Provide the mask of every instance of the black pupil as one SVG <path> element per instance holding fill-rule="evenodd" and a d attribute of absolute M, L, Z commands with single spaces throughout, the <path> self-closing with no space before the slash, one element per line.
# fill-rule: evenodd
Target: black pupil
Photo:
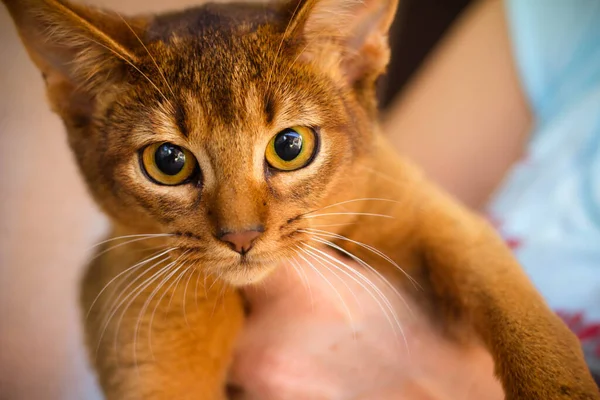
<path fill-rule="evenodd" d="M 277 154 L 282 160 L 287 161 L 291 161 L 295 159 L 301 153 L 302 147 L 302 136 L 297 132 L 291 129 L 287 129 L 276 136 L 274 144 L 274 148 Z"/>
<path fill-rule="evenodd" d="M 167 175 L 177 175 L 183 168 L 185 164 L 185 155 L 181 148 L 172 144 L 166 143 L 158 148 L 155 153 L 155 161 L 156 165 L 160 171 Z"/>

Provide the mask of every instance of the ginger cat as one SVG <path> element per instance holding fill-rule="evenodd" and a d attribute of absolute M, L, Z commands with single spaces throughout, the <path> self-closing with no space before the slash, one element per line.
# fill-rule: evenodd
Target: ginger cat
<path fill-rule="evenodd" d="M 363 268 L 376 268 L 390 283 L 408 292 L 444 333 L 457 340 L 476 336 L 490 351 L 508 400 L 600 399 L 600 395 L 586 367 L 578 341 L 546 305 L 505 246 L 485 221 L 457 204 L 422 177 L 418 170 L 393 152 L 378 130 L 374 83 L 388 63 L 387 35 L 398 0 L 292 0 L 279 4 L 208 4 L 172 14 L 126 18 L 118 14 L 56 0 L 4 0 L 30 55 L 44 77 L 51 106 L 64 122 L 73 152 L 93 197 L 112 221 L 113 233 L 91 262 L 83 283 L 83 309 L 90 353 L 107 399 L 225 399 L 225 380 L 234 342 L 243 322 L 242 302 L 235 287 L 259 281 L 283 261 L 303 257 L 328 265 L 318 249 L 329 246 L 360 262 Z"/>

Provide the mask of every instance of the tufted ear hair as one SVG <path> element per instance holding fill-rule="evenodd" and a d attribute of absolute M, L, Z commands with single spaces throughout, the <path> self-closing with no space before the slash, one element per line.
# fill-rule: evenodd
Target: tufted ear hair
<path fill-rule="evenodd" d="M 285 6 L 289 23 L 285 35 L 289 37 L 298 37 L 307 42 L 306 56 L 328 62 L 338 64 L 344 77 L 353 85 L 360 82 L 372 84 L 376 78 L 384 72 L 389 60 L 390 52 L 388 42 L 388 33 L 396 12 L 398 0 L 293 0 Z"/>
<path fill-rule="evenodd" d="M 97 90 L 109 79 L 118 77 L 119 71 L 135 65 L 137 60 L 135 50 L 139 43 L 138 37 L 143 34 L 143 21 L 123 18 L 117 14 L 86 6 L 71 4 L 62 0 L 1 0 L 7 8 L 28 51 L 31 58 L 41 71 L 47 84 L 49 91 L 54 88 L 67 86 L 90 92 Z"/>

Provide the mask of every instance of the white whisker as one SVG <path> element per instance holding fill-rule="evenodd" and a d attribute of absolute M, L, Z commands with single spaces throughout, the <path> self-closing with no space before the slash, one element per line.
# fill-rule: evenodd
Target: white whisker
<path fill-rule="evenodd" d="M 138 269 L 150 262 L 176 249 L 177 248 L 170 248 L 157 255 L 139 262 L 136 264 L 128 268 L 121 272 L 110 280 L 100 291 L 95 298 L 89 308 L 85 318 L 87 320 L 94 306 L 100 297 L 110 285 L 120 277 L 125 274 L 129 272 L 125 278 L 125 279 Z"/>
<path fill-rule="evenodd" d="M 356 283 L 360 285 L 379 306 L 391 327 L 394 332 L 396 333 L 395 326 L 397 326 L 404 340 L 408 352 L 408 343 L 401 324 L 396 313 L 395 312 L 393 306 L 381 290 L 369 279 L 358 271 L 340 260 L 333 257 L 325 252 L 307 244 L 304 244 L 308 247 L 321 255 L 315 254 L 314 255 L 346 275 Z M 344 270 L 344 268 L 353 273 L 369 286 L 373 291 L 369 290 L 364 284 Z M 378 295 L 384 303 L 386 307 L 385 309 L 381 302 L 373 293 L 373 292 Z M 388 311 L 392 316 L 396 325 L 391 321 Z M 339 266 L 335 265 L 336 262 Z"/>
<path fill-rule="evenodd" d="M 125 308 L 121 316 L 122 317 L 129 306 L 137 296 L 155 280 L 168 271 L 169 267 L 174 264 L 172 262 L 165 267 L 162 267 L 139 285 L 124 298 L 113 308 L 108 313 L 108 317 L 104 320 L 103 325 L 102 331 L 98 340 L 96 351 L 96 356 L 97 356 L 102 340 L 107 329 L 113 317 L 120 308 L 129 300 L 131 296 L 134 296 L 130 301 Z M 166 260 L 160 260 L 155 266 L 165 261 Z"/>
<path fill-rule="evenodd" d="M 384 253 L 377 249 L 372 246 L 366 244 L 346 237 L 345 236 L 329 232 L 324 230 L 307 228 L 303 230 L 298 230 L 301 232 L 323 237 L 335 238 L 353 243 L 365 249 L 370 251 L 383 259 L 392 265 L 402 273 L 413 285 L 413 287 L 417 288 L 422 289 L 416 280 L 413 278 L 402 268 L 392 259 Z"/>
<path fill-rule="evenodd" d="M 333 227 L 346 226 L 355 225 L 358 223 L 354 222 L 348 222 L 350 223 L 346 223 L 328 224 L 311 224 L 312 227 L 320 227 L 318 228 L 327 227 Z"/>
<path fill-rule="evenodd" d="M 363 312 L 362 305 L 360 301 L 354 292 L 346 282 L 333 271 L 324 263 L 323 259 L 316 254 L 310 250 L 305 248 L 304 250 L 306 254 L 308 254 L 324 268 L 328 271 L 332 273 L 346 288 L 350 294 L 354 297 L 356 303 Z M 335 269 L 338 270 L 340 269 Z"/>
<path fill-rule="evenodd" d="M 213 282 L 208 289 L 208 293 L 216 283 L 216 282 L 222 278 L 223 274 L 222 270 L 217 277 Z M 216 308 L 218 301 L 217 302 L 218 296 L 215 300 L 215 302 L 213 305 L 213 309 L 212 309 L 210 318 L 212 319 L 216 310 Z"/>
<path fill-rule="evenodd" d="M 143 317 L 153 298 L 164 285 L 167 282 L 177 273 L 182 266 L 176 266 L 177 261 L 181 256 L 179 258 L 164 268 L 170 271 L 153 290 L 144 303 L 138 314 L 136 325 L 134 330 L 133 343 L 134 362 L 137 370 L 138 369 L 137 358 L 137 341 L 139 330 Z M 150 322 L 148 327 L 149 333 L 150 337 L 152 326 Z M 121 322 L 121 317 L 117 327 L 117 335 L 119 330 Z M 149 348 L 150 348 L 152 357 L 155 358 L 150 344 Z M 115 341 L 115 353 L 117 353 L 117 341 Z M 168 287 L 163 294 L 167 292 Z"/>
<path fill-rule="evenodd" d="M 306 250 L 299 246 L 296 246 L 299 251 L 298 256 L 304 260 L 326 283 L 334 292 L 340 301 L 342 306 L 347 314 L 351 326 L 353 331 L 353 336 L 356 336 L 356 333 L 354 321 L 352 314 L 349 308 L 343 298 L 339 292 L 331 282 L 306 258 L 300 252 L 310 255 Z"/>
<path fill-rule="evenodd" d="M 278 61 L 279 57 L 283 44 L 287 38 L 287 35 L 293 21 L 299 9 L 302 2 L 298 2 L 287 24 L 283 34 L 277 50 L 273 64 L 269 72 L 266 88 L 266 92 L 268 93 L 271 85 L 271 80 Z"/>
<path fill-rule="evenodd" d="M 175 295 L 175 293 L 181 279 L 183 278 L 184 274 L 187 270 L 187 268 L 183 273 L 178 276 L 178 277 L 174 282 L 174 286 L 175 286 L 171 294 L 167 307 L 166 311 L 164 313 L 164 318 L 167 319 L 170 309 L 173 300 Z M 169 286 L 168 291 L 170 288 Z"/>
<path fill-rule="evenodd" d="M 117 240 L 132 238 L 146 237 L 151 238 L 160 237 L 164 237 L 175 236 L 172 234 L 135 234 L 133 235 L 126 235 L 110 238 L 97 243 L 90 247 L 88 250 L 90 250 L 94 248 L 103 244 Z"/>
<path fill-rule="evenodd" d="M 120 289 L 120 285 L 125 282 L 125 277 L 122 282 L 119 282 L 115 288 L 114 294 L 115 292 L 116 294 L 119 289 L 120 291 L 116 299 L 112 300 L 109 305 L 107 301 L 107 306 L 103 307 L 103 311 L 108 310 L 112 310 L 115 306 L 128 291 L 134 284 L 144 277 L 145 274 L 151 271 L 158 266 L 163 262 L 168 261 L 171 256 L 167 255 L 165 257 L 143 271 L 138 275 L 131 281 L 122 289 Z M 128 274 L 128 277 L 132 275 Z"/>
<path fill-rule="evenodd" d="M 295 257 L 291 257 L 289 261 L 292 266 L 302 281 L 305 289 L 309 294 L 310 299 L 311 303 L 311 308 L 315 309 L 314 308 L 314 299 L 312 291 L 309 280 L 304 270 L 303 269 L 299 264 Z"/>
<path fill-rule="evenodd" d="M 91 261 L 92 261 L 112 250 L 122 247 L 129 244 L 142 241 L 156 238 L 156 236 L 152 236 L 154 237 L 142 237 L 134 239 L 129 240 L 123 243 L 120 243 L 110 247 L 94 255 L 90 260 Z"/>
<path fill-rule="evenodd" d="M 364 267 L 371 271 L 380 279 L 391 289 L 392 289 L 397 296 L 402 302 L 412 316 L 414 316 L 412 310 L 404 298 L 396 288 L 376 269 L 357 256 L 330 241 L 316 237 L 312 237 L 311 239 L 319 243 L 326 245 L 343 253 L 347 255 L 355 261 Z"/>
<path fill-rule="evenodd" d="M 358 199 L 353 199 L 339 202 L 331 204 L 311 212 L 308 214 L 323 210 L 331 208 L 338 206 L 356 202 L 363 201 L 377 201 L 393 203 L 399 204 L 400 202 L 396 200 L 391 199 L 377 198 L 356 198 Z"/>
<path fill-rule="evenodd" d="M 107 46 L 97 41 L 87 37 L 86 39 L 104 48 L 109 51 L 128 64 L 144 77 L 154 88 L 159 93 L 166 103 L 168 103 L 168 99 L 166 97 L 163 93 L 153 81 L 143 72 L 132 62 L 114 50 Z"/>
<path fill-rule="evenodd" d="M 171 269 L 171 271 L 154 289 L 148 297 L 138 315 L 138 320 L 135 328 L 135 332 L 133 337 L 134 343 L 133 349 L 134 351 L 134 359 L 137 369 L 137 357 L 135 357 L 137 347 L 135 344 L 137 340 L 140 323 L 155 295 L 157 295 L 161 288 L 183 268 L 183 264 L 176 266 L 177 261 L 181 259 L 186 254 L 184 253 L 175 260 Z M 148 347 L 153 360 L 154 358 L 154 352 L 152 349 L 152 323 L 154 319 L 154 314 L 156 311 L 162 300 L 177 280 L 176 278 L 164 291 L 156 303 L 148 324 Z"/>
<path fill-rule="evenodd" d="M 193 331 L 189 323 L 187 316 L 186 310 L 187 296 L 187 292 L 190 282 L 191 278 L 194 274 L 195 271 L 199 276 L 199 272 L 196 271 L 198 270 L 193 269 L 189 275 L 186 283 L 184 288 L 183 297 L 183 313 L 185 322 L 187 326 L 190 331 Z M 186 270 L 185 272 L 189 271 L 192 267 L 193 266 L 189 266 Z"/>
<path fill-rule="evenodd" d="M 316 214 L 311 214 L 300 217 L 305 219 L 312 218 L 327 216 L 337 216 L 344 215 L 361 216 L 365 216 L 380 217 L 385 218 L 394 219 L 394 217 L 389 215 L 373 213 L 355 212 L 334 212 L 330 213 Z"/>
<path fill-rule="evenodd" d="M 173 90 L 171 86 L 168 82 L 165 76 L 163 70 L 159 66 L 157 62 L 141 39 L 135 31 L 125 19 L 120 15 L 122 14 L 116 13 L 124 23 L 133 34 L 145 50 L 148 55 L 152 60 L 156 68 L 163 79 L 164 82 L 170 91 L 174 98 L 176 97 Z"/>

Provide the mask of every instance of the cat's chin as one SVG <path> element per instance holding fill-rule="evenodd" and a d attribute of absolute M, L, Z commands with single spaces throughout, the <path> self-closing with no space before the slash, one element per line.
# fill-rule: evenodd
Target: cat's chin
<path fill-rule="evenodd" d="M 223 274 L 222 279 L 233 286 L 240 287 L 260 282 L 264 279 L 276 268 L 276 264 L 263 264 L 265 265 L 247 267 L 249 266 L 241 265 L 237 271 L 229 271 Z"/>

